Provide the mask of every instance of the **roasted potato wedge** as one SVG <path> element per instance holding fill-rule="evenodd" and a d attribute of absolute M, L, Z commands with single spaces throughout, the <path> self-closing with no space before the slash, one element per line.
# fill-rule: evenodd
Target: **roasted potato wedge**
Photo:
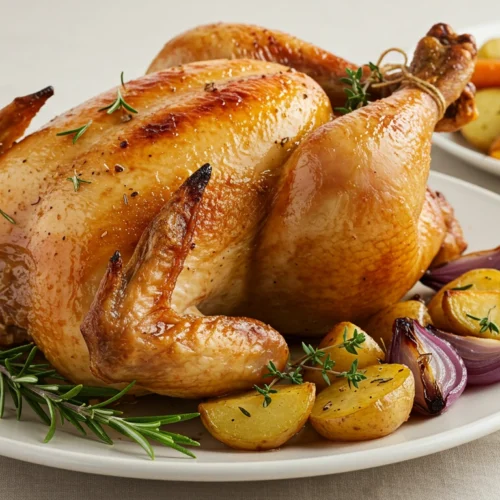
<path fill-rule="evenodd" d="M 496 138 L 500 136 L 500 88 L 489 88 L 480 90 L 476 94 L 476 103 L 479 113 L 478 119 L 464 126 L 461 130 L 462 134 L 468 142 L 482 151 L 487 153 Z"/>
<path fill-rule="evenodd" d="M 474 336 L 483 338 L 500 339 L 500 333 L 499 329 L 500 321 L 500 291 L 472 291 L 473 289 L 465 291 L 457 291 L 449 290 L 444 293 L 442 304 L 444 314 L 450 326 L 450 331 L 453 333 L 466 336 Z"/>
<path fill-rule="evenodd" d="M 478 52 L 478 58 L 485 59 L 500 59 L 500 38 L 495 38 L 489 40 L 483 44 L 480 48 Z"/>
<path fill-rule="evenodd" d="M 428 309 L 434 326 L 443 330 L 452 331 L 452 326 L 448 318 L 444 313 L 443 308 L 443 298 L 445 293 L 449 290 L 460 291 L 480 291 L 500 291 L 500 271 L 493 269 L 476 269 L 463 274 L 463 275 L 449 283 L 436 294 L 428 304 Z M 469 313 L 474 315 L 474 311 Z"/>
<path fill-rule="evenodd" d="M 317 397 L 310 418 L 311 423 L 318 433 L 330 440 L 351 441 L 359 441 L 373 439 L 385 436 L 393 432 L 408 419 L 413 405 L 415 390 L 414 378 L 409 368 L 399 364 L 387 364 L 368 367 L 365 371 L 366 380 L 359 382 L 359 388 L 349 387 L 347 379 L 339 380 L 323 391 Z"/>
<path fill-rule="evenodd" d="M 394 322 L 397 318 L 407 317 L 416 320 L 424 326 L 431 324 L 431 318 L 425 305 L 421 302 L 417 300 L 409 300 L 394 304 L 384 309 L 373 316 L 368 320 L 364 326 L 369 335 L 374 339 L 382 346 L 389 348 L 392 341 L 392 330 Z"/>
<path fill-rule="evenodd" d="M 228 397 L 213 399 L 199 404 L 198 410 L 203 424 L 213 437 L 235 449 L 258 451 L 276 448 L 282 445 L 302 429 L 310 414 L 314 403 L 316 390 L 313 383 L 305 383 L 300 385 L 281 385 L 273 387 L 279 392 L 272 394 L 272 402 L 264 409 L 263 404 L 263 396 L 254 391 Z"/>
<path fill-rule="evenodd" d="M 352 339 L 356 331 L 365 335 L 365 341 L 361 344 L 361 348 L 357 349 L 357 354 L 352 354 L 342 347 L 337 347 L 326 351 L 335 363 L 334 371 L 349 371 L 354 360 L 358 358 L 358 368 L 363 368 L 377 364 L 385 359 L 385 354 L 378 344 L 365 332 L 355 325 L 349 322 L 341 322 L 334 327 L 321 341 L 318 348 L 325 348 L 333 346 L 340 346 L 344 341 L 344 332 L 346 332 L 346 340 Z M 318 392 L 328 386 L 323 377 L 320 371 L 306 370 L 304 379 L 315 384 Z M 329 375 L 330 382 L 338 379 L 335 376 Z"/>

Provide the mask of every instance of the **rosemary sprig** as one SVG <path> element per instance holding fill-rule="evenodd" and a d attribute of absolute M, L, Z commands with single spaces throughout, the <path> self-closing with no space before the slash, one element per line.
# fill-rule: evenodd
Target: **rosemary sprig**
<path fill-rule="evenodd" d="M 80 188 L 80 184 L 85 183 L 85 184 L 89 184 L 92 182 L 90 181 L 84 180 L 77 176 L 76 171 L 75 171 L 73 176 L 69 178 L 67 178 L 67 180 L 72 182 L 73 183 L 74 191 L 77 192 Z"/>
<path fill-rule="evenodd" d="M 120 89 L 117 89 L 117 97 L 115 101 L 109 105 L 99 109 L 101 111 L 107 110 L 107 114 L 111 114 L 119 109 L 123 108 L 129 112 L 137 114 L 139 112 L 126 102 L 123 97 Z M 122 71 L 120 78 L 121 84 L 124 89 L 126 89 L 124 81 L 124 72 Z"/>
<path fill-rule="evenodd" d="M 466 314 L 467 317 L 475 321 L 479 322 L 480 329 L 479 333 L 483 333 L 490 330 L 490 333 L 494 333 L 499 334 L 500 332 L 499 327 L 494 322 L 490 321 L 490 314 L 492 310 L 496 308 L 496 306 L 489 309 L 486 317 L 480 318 L 473 316 L 469 314 Z"/>
<path fill-rule="evenodd" d="M 78 140 L 87 130 L 91 125 L 92 124 L 92 120 L 91 119 L 88 123 L 80 127 L 73 129 L 65 131 L 59 132 L 55 135 L 58 136 L 62 136 L 74 134 L 72 141 L 74 145 Z"/>
<path fill-rule="evenodd" d="M 134 386 L 134 381 L 121 391 L 107 388 L 86 387 L 82 385 L 61 384 L 53 382 L 49 383 L 47 379 L 55 380 L 64 379 L 46 364 L 33 364 L 37 349 L 32 343 L 23 346 L 0 352 L 0 418 L 4 417 L 6 393 L 9 392 L 15 405 L 18 420 L 22 418 L 23 403 L 27 403 L 38 416 L 49 428 L 44 442 L 50 442 L 56 431 L 59 417 L 61 424 L 67 422 L 75 427 L 81 434 L 86 435 L 88 430 L 104 443 L 114 444 L 104 427 L 109 427 L 140 445 L 153 460 L 155 455 L 150 441 L 155 441 L 163 445 L 174 449 L 190 457 L 194 457 L 193 453 L 183 446 L 199 446 L 198 442 L 184 436 L 162 430 L 161 426 L 198 417 L 198 413 L 144 417 L 122 417 L 123 412 L 109 407 L 120 399 Z M 96 404 L 89 404 L 89 398 L 103 397 L 108 399 Z"/>
<path fill-rule="evenodd" d="M 2 210 L 0 208 L 0 215 L 4 217 L 8 222 L 14 225 L 16 224 L 15 220 Z"/>

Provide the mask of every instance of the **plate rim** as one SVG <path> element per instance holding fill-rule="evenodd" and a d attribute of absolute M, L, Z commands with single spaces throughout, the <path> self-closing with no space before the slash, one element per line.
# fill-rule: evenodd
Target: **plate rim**
<path fill-rule="evenodd" d="M 321 476 L 371 468 L 406 461 L 449 449 L 483 437 L 500 429 L 500 410 L 473 422 L 428 436 L 389 445 L 382 448 L 327 454 L 315 457 L 293 458 L 284 458 L 280 460 L 265 460 L 266 453 L 262 453 L 262 460 L 248 462 L 217 462 L 209 463 L 183 458 L 150 460 L 146 457 L 112 456 L 80 452 L 77 445 L 72 450 L 63 449 L 37 442 L 21 442 L 4 436 L 0 436 L 0 455 L 23 461 L 66 470 L 110 476 L 143 479 L 200 482 L 232 482 L 262 480 L 275 480 Z M 493 199 L 500 205 L 500 195 L 469 182 L 439 172 L 431 171 L 429 180 L 440 179 Z"/>

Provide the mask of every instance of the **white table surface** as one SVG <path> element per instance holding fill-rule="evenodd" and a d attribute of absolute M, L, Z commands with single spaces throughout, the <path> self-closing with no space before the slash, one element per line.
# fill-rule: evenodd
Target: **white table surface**
<path fill-rule="evenodd" d="M 127 78 L 139 76 L 168 38 L 192 26 L 221 20 L 254 23 L 290 32 L 354 61 L 363 62 L 376 59 L 381 51 L 390 46 L 411 47 L 434 22 L 444 21 L 457 28 L 500 19 L 500 2 L 496 0 L 403 0 L 379 2 L 363 0 L 252 0 L 245 2 L 227 0 L 179 1 L 164 0 L 160 1 L 50 0 L 0 0 L 0 106 L 7 104 L 14 96 L 30 93 L 49 84 L 54 85 L 57 93 L 36 119 L 34 125 L 39 126 L 56 114 L 117 83 L 123 69 Z M 500 477 L 497 470 L 500 457 L 500 432 L 480 440 L 436 455 L 376 469 L 319 478 L 253 483 L 204 484 L 167 483 L 92 476 L 27 464 L 0 457 L 0 499 L 76 499 L 180 498 L 298 499 L 346 499 L 364 497 L 371 500 L 386 499 L 494 499 L 500 497 Z M 500 179 L 476 170 L 434 148 L 433 168 L 475 183 L 500 193 Z"/>

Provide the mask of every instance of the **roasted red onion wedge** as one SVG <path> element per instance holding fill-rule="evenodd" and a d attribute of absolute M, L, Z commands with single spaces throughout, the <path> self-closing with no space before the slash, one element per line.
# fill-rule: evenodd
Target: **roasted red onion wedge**
<path fill-rule="evenodd" d="M 460 257 L 454 260 L 447 262 L 427 271 L 420 280 L 423 284 L 435 290 L 439 290 L 448 283 L 452 281 L 470 270 L 483 268 L 500 270 L 500 246 L 495 249 L 471 253 Z"/>
<path fill-rule="evenodd" d="M 395 320 L 393 328 L 393 339 L 386 359 L 391 363 L 399 363 L 408 366 L 413 373 L 415 380 L 415 397 L 413 409 L 422 414 L 430 416 L 437 415 L 447 410 L 459 397 L 465 388 L 467 381 L 467 371 L 463 361 L 456 351 L 449 343 L 422 326 L 416 321 L 409 318 L 400 318 Z"/>
<path fill-rule="evenodd" d="M 457 351 L 462 358 L 467 369 L 467 385 L 487 385 L 500 381 L 500 340 L 479 338 L 470 336 L 461 336 L 439 330 L 430 326 L 427 328 L 433 333 L 451 344 Z"/>

